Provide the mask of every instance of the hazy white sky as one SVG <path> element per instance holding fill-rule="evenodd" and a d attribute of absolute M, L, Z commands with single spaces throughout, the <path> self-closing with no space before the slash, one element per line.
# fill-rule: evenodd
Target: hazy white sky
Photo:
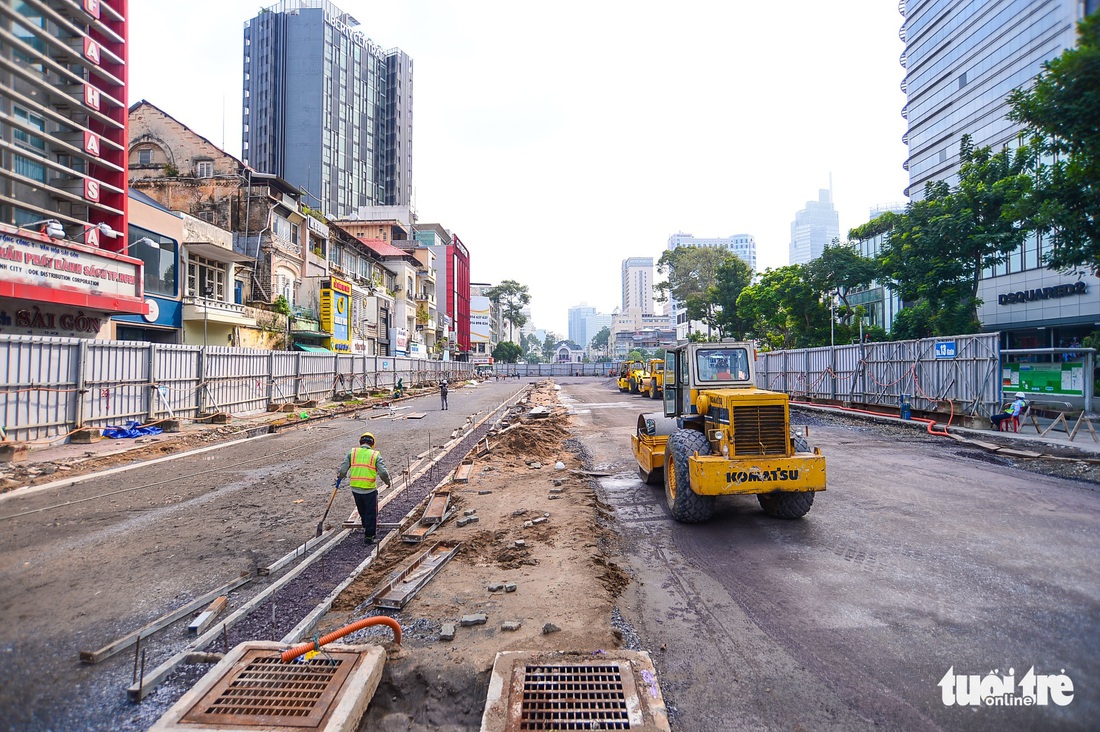
<path fill-rule="evenodd" d="M 421 222 L 441 222 L 470 248 L 473 281 L 514 279 L 530 287 L 535 325 L 565 335 L 568 308 L 583 302 L 609 314 L 621 302 L 620 263 L 628 256 L 660 256 L 671 234 L 681 231 L 702 237 L 750 233 L 758 243 L 758 269 L 786 265 L 792 216 L 832 181 L 842 236 L 877 204 L 904 201 L 905 159 L 900 28 L 902 19 L 893 0 L 791 0 L 782 3 L 739 0 L 660 2 L 468 0 L 337 0 L 336 5 L 359 20 L 362 32 L 383 47 L 399 47 L 414 59 L 414 191 Z M 241 155 L 242 25 L 270 2 L 251 0 L 130 0 L 130 102 L 146 99 L 234 155 Z"/>

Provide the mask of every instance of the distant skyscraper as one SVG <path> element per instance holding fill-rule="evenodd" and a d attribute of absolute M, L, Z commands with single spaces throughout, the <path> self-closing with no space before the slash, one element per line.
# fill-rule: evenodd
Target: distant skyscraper
<path fill-rule="evenodd" d="M 326 0 L 283 0 L 246 22 L 244 31 L 243 160 L 255 170 L 280 176 L 310 194 L 302 199 L 334 219 L 350 215 L 363 205 L 409 205 L 411 198 L 412 136 L 412 60 L 399 49 L 384 50 L 356 29 L 358 21 Z"/>
<path fill-rule="evenodd" d="M 589 337 L 586 332 L 586 318 L 596 315 L 596 309 L 582 302 L 579 306 L 572 307 L 568 309 L 568 339 L 572 341 L 583 348 L 587 345 L 587 341 Z"/>
<path fill-rule="evenodd" d="M 755 274 L 756 268 L 756 244 L 753 235 L 739 234 L 728 237 L 708 238 L 698 238 L 688 233 L 679 232 L 669 237 L 667 249 L 671 250 L 680 247 L 698 247 L 721 248 L 732 252 L 745 262 Z M 677 341 L 685 339 L 690 331 L 698 331 L 703 327 L 701 323 L 688 321 L 685 308 L 670 297 L 668 307 L 670 327 L 675 329 Z"/>
<path fill-rule="evenodd" d="M 833 207 L 830 189 L 820 189 L 818 201 L 809 201 L 805 208 L 796 213 L 791 226 L 791 235 L 789 264 L 804 264 L 819 257 L 835 238 L 839 238 L 839 220 L 837 212 Z"/>
<path fill-rule="evenodd" d="M 639 307 L 645 315 L 654 313 L 653 302 L 653 273 L 654 263 L 652 257 L 632 257 L 622 260 L 622 310 L 632 307 Z"/>

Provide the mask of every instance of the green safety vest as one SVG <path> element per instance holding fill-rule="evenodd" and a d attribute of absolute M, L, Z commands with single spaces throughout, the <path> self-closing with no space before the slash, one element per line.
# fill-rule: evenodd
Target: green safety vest
<path fill-rule="evenodd" d="M 352 489 L 363 491 L 372 491 L 376 489 L 378 472 L 376 466 L 379 452 L 371 448 L 359 447 L 351 450 L 351 463 L 349 473 L 349 481 Z"/>

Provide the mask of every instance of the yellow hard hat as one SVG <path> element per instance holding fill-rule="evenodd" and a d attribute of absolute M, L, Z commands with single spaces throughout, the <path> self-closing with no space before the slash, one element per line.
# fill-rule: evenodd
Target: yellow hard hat
<path fill-rule="evenodd" d="M 373 434 L 369 432 L 364 432 L 361 436 L 359 440 L 360 445 L 366 444 L 369 446 L 373 446 L 375 443 L 375 438 Z"/>

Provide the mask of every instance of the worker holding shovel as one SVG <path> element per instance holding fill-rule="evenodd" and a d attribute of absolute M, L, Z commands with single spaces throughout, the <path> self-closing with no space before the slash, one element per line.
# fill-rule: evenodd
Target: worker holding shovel
<path fill-rule="evenodd" d="M 379 478 L 389 487 L 392 481 L 379 451 L 374 448 L 375 440 L 373 434 L 367 432 L 360 436 L 359 446 L 349 451 L 338 472 L 337 484 L 348 475 L 354 500 L 363 525 L 365 545 L 370 545 L 375 542 L 377 514 L 377 485 Z"/>

